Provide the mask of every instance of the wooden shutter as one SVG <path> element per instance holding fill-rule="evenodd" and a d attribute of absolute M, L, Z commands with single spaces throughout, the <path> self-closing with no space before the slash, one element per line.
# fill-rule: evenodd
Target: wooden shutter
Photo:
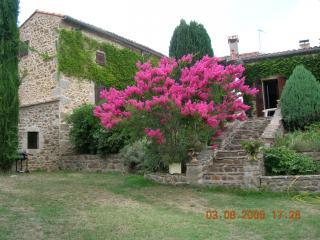
<path fill-rule="evenodd" d="M 263 106 L 263 98 L 262 81 L 260 80 L 256 80 L 255 83 L 255 89 L 256 87 L 259 91 L 259 92 L 256 96 L 256 113 L 258 117 L 262 117 L 264 116 L 263 111 L 262 113 L 264 107 Z"/>
<path fill-rule="evenodd" d="M 96 63 L 103 66 L 104 64 L 105 66 L 105 53 L 100 51 L 96 51 Z"/>

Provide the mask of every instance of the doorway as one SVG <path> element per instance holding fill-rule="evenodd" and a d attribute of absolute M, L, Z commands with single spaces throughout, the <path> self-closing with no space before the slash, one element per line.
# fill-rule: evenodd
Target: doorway
<path fill-rule="evenodd" d="M 279 98 L 278 81 L 277 79 L 274 79 L 270 80 L 264 80 L 263 83 L 263 91 L 264 109 L 269 109 L 276 108 L 277 106 L 277 101 Z"/>

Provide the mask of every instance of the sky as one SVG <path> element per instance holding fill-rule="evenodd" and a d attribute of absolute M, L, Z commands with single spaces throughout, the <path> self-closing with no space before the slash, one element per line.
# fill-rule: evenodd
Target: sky
<path fill-rule="evenodd" d="M 229 55 L 228 36 L 239 35 L 239 53 L 258 51 L 267 53 L 295 49 L 299 48 L 299 40 L 309 39 L 312 46 L 320 46 L 320 0 L 196 0 L 109 0 L 20 0 L 19 25 L 23 23 L 36 9 L 49 12 L 64 14 L 107 30 L 146 46 L 167 55 L 171 37 L 175 28 L 183 17 L 187 22 L 194 20 L 204 25 L 210 37 L 215 56 L 222 56 Z M 258 29 L 262 29 L 259 42 L 259 34 Z"/>

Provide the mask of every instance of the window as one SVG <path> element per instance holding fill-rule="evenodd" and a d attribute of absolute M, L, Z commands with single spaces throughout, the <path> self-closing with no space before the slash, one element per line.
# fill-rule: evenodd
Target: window
<path fill-rule="evenodd" d="M 96 63 L 103 66 L 103 64 L 104 66 L 106 62 L 105 57 L 105 53 L 101 51 L 97 51 L 96 54 Z"/>
<path fill-rule="evenodd" d="M 28 55 L 29 51 L 29 40 L 22 42 L 20 42 L 19 49 L 19 56 L 20 58 Z"/>
<path fill-rule="evenodd" d="M 27 148 L 30 149 L 38 149 L 39 147 L 39 133 L 37 132 L 28 132 L 27 135 Z"/>

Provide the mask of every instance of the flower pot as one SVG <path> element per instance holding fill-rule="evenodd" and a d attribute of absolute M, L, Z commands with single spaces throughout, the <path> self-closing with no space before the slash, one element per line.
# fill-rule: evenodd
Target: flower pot
<path fill-rule="evenodd" d="M 169 173 L 172 174 L 181 174 L 181 163 L 173 163 L 169 164 Z"/>

